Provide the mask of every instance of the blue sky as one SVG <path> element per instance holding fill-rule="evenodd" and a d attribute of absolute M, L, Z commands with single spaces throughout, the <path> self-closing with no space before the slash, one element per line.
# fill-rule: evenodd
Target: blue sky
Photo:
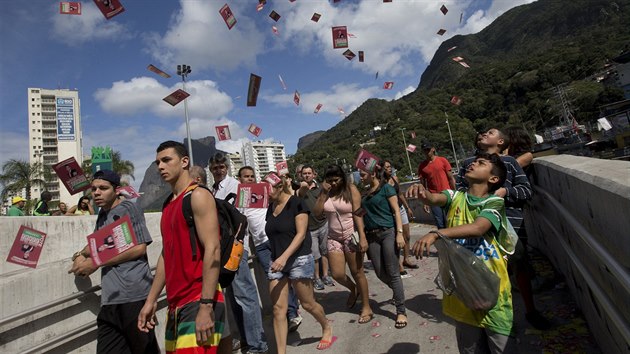
<path fill-rule="evenodd" d="M 0 120 L 0 164 L 11 158 L 28 159 L 27 87 L 79 89 L 85 154 L 94 146 L 110 145 L 136 165 L 136 187 L 140 182 L 159 142 L 170 139 L 181 141 L 185 136 L 183 104 L 172 107 L 161 99 L 181 86 L 181 78 L 175 76 L 177 63 L 193 67 L 187 85 L 192 137 L 197 138 L 215 134 L 215 125 L 229 124 L 233 140 L 218 143 L 217 148 L 237 152 L 243 142 L 254 137 L 246 131 L 251 122 L 263 128 L 260 138 L 283 142 L 288 154 L 294 153 L 300 137 L 317 130 L 328 130 L 369 98 L 396 99 L 414 90 L 439 44 L 454 35 L 478 32 L 508 9 L 532 0 L 435 1 L 431 0 L 394 0 L 390 3 L 374 0 L 333 2 L 324 0 L 268 0 L 262 11 L 256 12 L 257 0 L 184 0 L 176 1 L 122 0 L 127 11 L 107 21 L 91 1 L 83 1 L 81 16 L 59 15 L 59 2 L 39 0 L 20 1 L 0 0 L 3 10 L 0 15 Z M 345 26 L 356 38 L 349 38 L 350 49 L 356 54 L 360 49 L 365 52 L 365 62 L 349 61 L 341 55 L 345 49 L 332 49 L 331 26 Z M 256 107 L 246 107 L 246 97 L 250 72 L 262 76 L 262 84 Z M 218 11 L 227 2 L 238 20 L 229 31 Z M 169 80 L 147 71 L 147 64 L 153 64 L 173 75 Z M 293 104 L 293 93 L 297 89 L 301 95 L 300 107 Z M 276 24 L 268 15 L 273 9 L 282 16 Z M 382 90 L 384 81 L 394 81 L 393 90 Z M 318 23 L 309 20 L 315 11 L 322 15 Z M 449 10 L 446 16 L 438 10 L 443 3 Z M 318 103 L 324 104 L 319 114 L 312 113 Z M 288 88 L 282 89 L 278 76 L 282 76 Z M 443 37 L 435 33 L 441 28 L 448 30 Z M 271 31 L 274 25 L 278 28 L 278 36 Z"/>

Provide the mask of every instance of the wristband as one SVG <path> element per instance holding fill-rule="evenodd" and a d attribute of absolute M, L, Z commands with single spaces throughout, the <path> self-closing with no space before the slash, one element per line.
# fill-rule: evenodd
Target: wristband
<path fill-rule="evenodd" d="M 200 298 L 199 303 L 202 304 L 212 304 L 214 306 L 216 303 L 217 302 L 213 299 L 205 298 Z"/>

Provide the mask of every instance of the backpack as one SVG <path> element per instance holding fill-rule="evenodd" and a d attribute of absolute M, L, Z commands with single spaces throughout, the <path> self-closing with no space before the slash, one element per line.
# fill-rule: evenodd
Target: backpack
<path fill-rule="evenodd" d="M 228 201 L 231 199 L 236 199 L 236 195 L 232 193 L 223 200 L 215 198 L 215 202 L 218 216 L 218 221 L 220 232 L 220 239 L 221 267 L 218 281 L 222 288 L 228 287 L 232 282 L 239 267 L 243 252 L 245 234 L 247 231 L 247 218 L 235 208 L 233 204 Z M 197 234 L 194 221 L 191 203 L 191 195 L 195 188 L 203 188 L 209 191 L 207 187 L 194 184 L 186 189 L 183 199 L 182 206 L 182 212 L 189 229 L 189 235 L 193 259 L 197 258 Z M 172 199 L 172 193 L 165 201 L 164 206 Z"/>

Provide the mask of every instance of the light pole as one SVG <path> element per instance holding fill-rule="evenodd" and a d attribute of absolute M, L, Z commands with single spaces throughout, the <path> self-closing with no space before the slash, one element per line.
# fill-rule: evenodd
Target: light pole
<path fill-rule="evenodd" d="M 406 128 L 400 128 L 401 130 L 403 141 L 404 147 L 406 154 L 407 159 L 410 170 L 410 174 L 413 180 L 414 176 L 414 175 L 410 161 L 409 152 L 407 149 L 407 146 L 404 132 Z"/>
<path fill-rule="evenodd" d="M 192 148 L 191 138 L 190 131 L 189 120 L 187 108 L 187 99 L 184 99 L 184 108 L 185 112 L 186 130 L 188 143 L 188 147 L 190 160 L 190 166 L 194 165 L 193 153 Z M 177 75 L 180 75 L 182 78 L 183 86 L 183 90 L 186 91 L 186 78 L 191 71 L 191 67 L 185 64 L 181 65 L 177 65 Z"/>
<path fill-rule="evenodd" d="M 451 131 L 449 122 L 448 121 L 448 116 L 446 112 L 444 112 L 446 117 L 447 117 L 446 122 L 448 129 L 451 142 L 452 146 L 452 148 L 456 165 L 457 171 L 460 169 L 457 157 L 453 139 Z"/>

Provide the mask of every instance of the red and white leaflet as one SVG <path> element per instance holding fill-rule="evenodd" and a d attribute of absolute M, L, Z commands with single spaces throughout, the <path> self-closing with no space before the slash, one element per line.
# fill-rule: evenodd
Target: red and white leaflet
<path fill-rule="evenodd" d="M 445 5 L 442 5 L 440 9 L 441 12 L 445 15 L 447 14 L 448 10 Z"/>
<path fill-rule="evenodd" d="M 282 182 L 282 180 L 277 174 L 273 173 L 268 173 L 262 180 L 268 183 L 272 186 L 276 186 L 277 184 Z"/>
<path fill-rule="evenodd" d="M 83 171 L 73 156 L 71 157 L 52 166 L 53 169 L 68 191 L 72 195 L 90 188 L 90 181 L 86 177 Z"/>
<path fill-rule="evenodd" d="M 117 15 L 125 11 L 124 7 L 122 5 L 119 0 L 93 0 L 94 2 L 105 17 L 108 20 Z"/>
<path fill-rule="evenodd" d="M 259 76 L 252 73 L 251 72 L 249 82 L 247 100 L 247 106 L 256 106 L 258 93 L 260 88 L 262 78 Z"/>
<path fill-rule="evenodd" d="M 60 14 L 77 15 L 81 15 L 81 3 L 79 2 L 60 2 Z"/>
<path fill-rule="evenodd" d="M 440 29 L 437 33 L 437 34 L 442 36 L 443 35 L 447 32 L 445 29 Z"/>
<path fill-rule="evenodd" d="M 278 75 L 278 77 L 280 81 L 281 85 L 284 90 L 287 90 L 287 87 L 282 77 L 280 76 L 282 75 Z"/>
<path fill-rule="evenodd" d="M 268 16 L 276 22 L 278 22 L 281 17 L 280 13 L 279 15 L 275 10 L 271 10 L 273 11 Z"/>
<path fill-rule="evenodd" d="M 323 104 L 319 103 L 318 103 L 314 111 L 315 114 L 317 114 L 323 106 Z"/>
<path fill-rule="evenodd" d="M 459 56 L 456 57 L 453 57 L 452 60 L 456 62 L 459 62 L 465 59 Z"/>
<path fill-rule="evenodd" d="M 339 113 L 341 114 L 345 114 L 345 112 L 343 108 L 341 107 L 339 107 L 337 108 Z"/>
<path fill-rule="evenodd" d="M 394 82 L 385 82 L 383 86 L 383 89 L 389 90 L 393 88 Z"/>
<path fill-rule="evenodd" d="M 151 64 L 149 65 L 148 65 L 147 69 L 165 78 L 169 78 L 172 76 L 170 75 L 158 68 L 152 64 Z"/>
<path fill-rule="evenodd" d="M 347 27 L 345 26 L 335 26 L 337 27 L 332 27 L 333 47 L 335 49 L 344 48 L 348 48 L 348 38 Z"/>
<path fill-rule="evenodd" d="M 125 215 L 113 223 L 105 226 L 87 237 L 87 241 L 93 263 L 99 267 L 114 257 L 124 252 L 137 245 L 137 240 L 131 222 L 129 215 Z"/>
<path fill-rule="evenodd" d="M 453 104 L 456 105 L 460 105 L 462 103 L 462 99 L 460 97 L 456 96 L 452 96 L 451 100 L 449 101 Z"/>
<path fill-rule="evenodd" d="M 414 139 L 416 138 L 416 134 L 415 131 L 411 131 L 410 134 L 411 138 Z"/>
<path fill-rule="evenodd" d="M 7 257 L 6 261 L 12 263 L 32 268 L 36 268 L 46 237 L 46 234 L 40 231 L 21 225 Z"/>
<path fill-rule="evenodd" d="M 373 172 L 375 168 L 378 163 L 379 159 L 377 156 L 370 153 L 366 150 L 363 149 L 359 151 L 357 158 L 355 162 L 355 167 L 356 167 L 367 172 Z"/>
<path fill-rule="evenodd" d="M 123 187 L 118 187 L 116 190 L 117 193 L 123 196 L 127 199 L 134 199 L 140 197 L 140 194 L 131 186 L 121 186 Z"/>
<path fill-rule="evenodd" d="M 259 13 L 262 9 L 263 11 L 264 5 L 263 3 L 258 3 L 260 4 L 257 4 L 256 8 Z"/>
<path fill-rule="evenodd" d="M 227 3 L 218 11 L 224 20 L 229 30 L 231 30 L 237 22 L 234 15 L 231 10 Z"/>
<path fill-rule="evenodd" d="M 351 33 L 346 34 L 348 35 L 348 38 L 357 38 L 356 35 L 355 35 Z"/>
<path fill-rule="evenodd" d="M 360 62 L 364 62 L 364 51 L 358 51 L 359 61 Z"/>
<path fill-rule="evenodd" d="M 288 164 L 286 160 L 285 161 L 279 162 L 275 164 L 276 172 L 277 170 L 278 175 L 282 176 L 288 174 L 289 172 Z"/>
<path fill-rule="evenodd" d="M 311 21 L 316 22 L 318 22 L 321 17 L 321 14 L 315 13 L 314 13 L 311 19 Z"/>
<path fill-rule="evenodd" d="M 406 149 L 408 151 L 413 153 L 414 151 L 415 153 L 416 147 L 416 146 L 412 144 L 409 144 Z"/>
<path fill-rule="evenodd" d="M 470 67 L 466 62 L 462 61 L 458 62 L 459 64 L 466 68 L 470 68 Z"/>
<path fill-rule="evenodd" d="M 216 126 L 215 128 L 219 141 L 230 140 L 231 138 L 230 130 L 228 125 L 223 125 L 219 126 Z"/>
<path fill-rule="evenodd" d="M 236 205 L 237 208 L 268 208 L 269 202 L 270 187 L 269 183 L 252 183 L 250 184 L 239 184 L 237 192 Z"/>
<path fill-rule="evenodd" d="M 279 35 L 279 32 L 277 27 L 276 26 L 272 26 L 272 31 L 275 35 Z"/>
<path fill-rule="evenodd" d="M 450 48 L 446 51 L 449 52 L 457 48 L 457 46 L 454 46 Z"/>
<path fill-rule="evenodd" d="M 294 98 L 293 99 L 295 104 L 299 106 L 300 102 L 300 95 L 298 91 L 296 90 L 294 94 Z"/>
<path fill-rule="evenodd" d="M 248 131 L 252 134 L 257 137 L 261 134 L 262 129 L 254 124 L 250 124 Z"/>
<path fill-rule="evenodd" d="M 187 92 L 181 89 L 178 89 L 165 98 L 163 98 L 163 100 L 173 106 L 177 105 L 179 103 L 191 95 L 187 93 Z"/>
<path fill-rule="evenodd" d="M 347 58 L 348 60 L 352 60 L 356 55 L 349 49 L 347 49 L 347 50 L 343 52 L 343 56 Z"/>

